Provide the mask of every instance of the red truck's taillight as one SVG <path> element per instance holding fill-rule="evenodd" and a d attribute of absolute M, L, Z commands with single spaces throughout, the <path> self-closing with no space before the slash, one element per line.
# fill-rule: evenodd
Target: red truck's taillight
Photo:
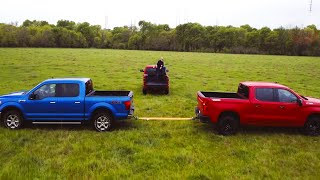
<path fill-rule="evenodd" d="M 130 110 L 131 105 L 131 101 L 126 101 L 125 103 L 124 101 L 125 108 L 126 110 Z"/>
<path fill-rule="evenodd" d="M 201 113 L 206 114 L 208 113 L 208 105 L 207 107 L 208 102 L 207 101 L 203 101 L 202 104 L 202 108 L 203 112 Z"/>

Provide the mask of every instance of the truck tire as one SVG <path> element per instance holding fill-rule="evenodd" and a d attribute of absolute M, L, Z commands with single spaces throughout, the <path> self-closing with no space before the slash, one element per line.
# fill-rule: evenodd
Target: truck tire
<path fill-rule="evenodd" d="M 223 115 L 219 118 L 217 126 L 219 134 L 226 135 L 232 135 L 236 133 L 239 127 L 239 121 L 237 117 L 235 115 L 231 114 L 226 114 L 224 115 Z"/>
<path fill-rule="evenodd" d="M 319 135 L 320 133 L 320 116 L 311 116 L 311 118 L 310 116 L 304 126 L 304 128 L 306 135 L 315 136 Z"/>
<path fill-rule="evenodd" d="M 142 91 L 145 96 L 147 94 L 147 90 L 146 89 L 142 89 L 144 90 Z"/>
<path fill-rule="evenodd" d="M 3 116 L 3 120 L 4 126 L 10 129 L 18 129 L 22 127 L 23 123 L 23 118 L 21 114 L 18 110 L 10 110 L 6 112 L 5 112 Z"/>
<path fill-rule="evenodd" d="M 163 92 L 167 95 L 169 94 L 169 89 L 167 89 Z"/>
<path fill-rule="evenodd" d="M 113 118 L 111 114 L 107 112 L 101 111 L 94 115 L 93 121 L 93 125 L 95 129 L 99 132 L 101 132 L 110 131 L 112 127 L 113 122 Z"/>

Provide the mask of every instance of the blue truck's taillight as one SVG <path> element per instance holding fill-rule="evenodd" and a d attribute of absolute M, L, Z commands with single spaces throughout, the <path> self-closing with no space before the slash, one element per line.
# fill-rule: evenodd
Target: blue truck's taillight
<path fill-rule="evenodd" d="M 124 102 L 125 108 L 126 110 L 130 110 L 131 105 L 131 101 L 126 101 Z"/>

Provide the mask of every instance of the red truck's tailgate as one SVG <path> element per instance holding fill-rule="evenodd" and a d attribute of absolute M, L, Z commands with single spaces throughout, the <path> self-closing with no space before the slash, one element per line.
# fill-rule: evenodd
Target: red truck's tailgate
<path fill-rule="evenodd" d="M 197 99 L 198 103 L 197 107 L 198 107 L 202 115 L 207 115 L 208 111 L 207 110 L 207 106 L 208 108 L 207 103 L 208 103 L 210 99 L 205 97 L 199 90 L 197 93 Z"/>

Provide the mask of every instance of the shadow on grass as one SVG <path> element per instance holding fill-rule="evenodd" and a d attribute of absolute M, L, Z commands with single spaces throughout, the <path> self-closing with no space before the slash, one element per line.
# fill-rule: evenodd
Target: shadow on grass
<path fill-rule="evenodd" d="M 26 123 L 25 123 L 23 127 L 25 129 L 37 129 L 54 131 L 57 130 L 77 131 L 91 131 L 95 132 L 96 131 L 92 124 L 89 122 L 87 122 L 83 124 L 70 125 L 66 124 L 33 124 L 30 122 Z M 137 126 L 133 121 L 135 120 L 124 120 L 122 121 L 118 121 L 114 122 L 111 132 L 117 130 L 128 130 L 135 129 L 138 127 Z"/>
<path fill-rule="evenodd" d="M 241 135 L 272 135 L 277 134 L 296 135 L 304 135 L 303 130 L 302 128 L 296 127 L 270 127 L 250 126 L 243 126 L 241 127 L 240 127 L 236 134 L 236 135 L 240 134 Z M 216 135 L 220 135 L 217 130 L 217 128 L 215 124 L 211 123 L 202 123 L 196 120 L 194 123 L 198 123 L 201 124 L 197 126 L 194 128 L 199 128 L 199 130 L 204 131 L 208 133 L 212 133 Z"/>

